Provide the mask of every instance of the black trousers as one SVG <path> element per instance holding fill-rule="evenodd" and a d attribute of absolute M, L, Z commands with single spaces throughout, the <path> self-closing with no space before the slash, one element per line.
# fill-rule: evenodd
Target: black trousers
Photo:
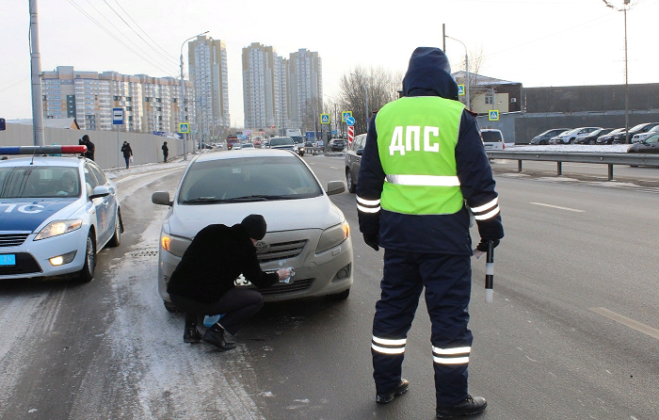
<path fill-rule="evenodd" d="M 263 305 L 263 297 L 258 291 L 241 287 L 235 287 L 227 292 L 219 301 L 212 303 L 199 302 L 189 298 L 178 295 L 170 294 L 170 298 L 172 302 L 177 308 L 185 313 L 186 322 L 192 322 L 196 323 L 199 316 L 225 314 L 218 323 L 227 331 L 233 335 L 238 331 L 244 322 L 245 322 L 259 311 Z"/>

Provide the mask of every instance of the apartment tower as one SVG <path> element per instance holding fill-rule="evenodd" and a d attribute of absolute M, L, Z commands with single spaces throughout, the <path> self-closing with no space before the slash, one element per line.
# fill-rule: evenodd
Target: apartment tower
<path fill-rule="evenodd" d="M 300 49 L 296 52 L 290 54 L 289 69 L 289 91 L 290 111 L 292 128 L 309 128 L 315 126 L 315 122 L 321 112 L 323 95 L 322 88 L 322 62 L 318 52 L 311 52 L 306 49 Z"/>

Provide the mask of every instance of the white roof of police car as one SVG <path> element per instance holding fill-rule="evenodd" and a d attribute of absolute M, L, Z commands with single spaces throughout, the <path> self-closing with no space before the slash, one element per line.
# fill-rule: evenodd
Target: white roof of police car
<path fill-rule="evenodd" d="M 259 157 L 265 154 L 275 157 L 280 156 L 291 156 L 291 152 L 286 150 L 268 149 L 263 149 L 244 149 L 238 150 L 228 153 L 221 152 L 213 153 L 206 153 L 197 157 L 196 161 L 202 162 L 225 159 L 234 159 L 248 157 Z"/>
<path fill-rule="evenodd" d="M 42 166 L 65 167 L 78 167 L 82 158 L 73 156 L 50 156 L 46 157 L 42 156 L 35 156 L 34 159 L 31 157 L 14 158 L 5 160 L 0 160 L 0 165 L 21 166 Z"/>

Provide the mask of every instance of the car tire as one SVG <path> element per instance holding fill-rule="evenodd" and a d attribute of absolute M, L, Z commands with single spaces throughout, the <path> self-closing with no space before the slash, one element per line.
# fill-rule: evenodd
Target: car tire
<path fill-rule="evenodd" d="M 118 210 L 115 219 L 115 231 L 112 237 L 108 243 L 108 247 L 118 247 L 121 243 L 121 234 L 123 230 L 123 225 L 120 210 Z"/>
<path fill-rule="evenodd" d="M 540 143 L 538 144 L 542 145 L 546 145 L 549 143 L 546 141 L 540 141 Z"/>
<path fill-rule="evenodd" d="M 300 154 L 299 154 L 301 157 L 304 156 L 304 152 L 300 152 Z"/>
<path fill-rule="evenodd" d="M 351 288 L 347 289 L 342 292 L 334 294 L 326 295 L 326 299 L 328 300 L 335 301 L 344 300 L 348 298 L 350 293 L 350 289 Z"/>
<path fill-rule="evenodd" d="M 354 184 L 350 169 L 348 167 L 346 170 L 346 180 L 347 188 L 349 192 L 354 194 L 356 191 L 356 184 Z"/>
<path fill-rule="evenodd" d="M 595 140 L 590 140 L 588 143 L 588 144 L 593 145 L 597 144 L 596 143 Z"/>
<path fill-rule="evenodd" d="M 82 269 L 79 273 L 78 278 L 80 282 L 85 283 L 90 282 L 93 278 L 96 265 L 96 245 L 93 233 L 93 231 L 90 231 L 87 238 L 86 244 L 85 259 L 85 263 Z"/>
<path fill-rule="evenodd" d="M 174 304 L 170 302 L 163 300 L 164 306 L 167 311 L 171 313 L 175 313 L 179 311 L 178 310 Z"/>

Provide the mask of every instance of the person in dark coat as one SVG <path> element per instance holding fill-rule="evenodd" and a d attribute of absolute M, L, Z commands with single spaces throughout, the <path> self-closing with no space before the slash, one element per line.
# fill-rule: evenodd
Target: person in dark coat
<path fill-rule="evenodd" d="M 369 125 L 359 174 L 356 198 L 360 228 L 365 242 L 377 252 L 380 246 L 385 249 L 381 296 L 374 316 L 371 348 L 376 386 L 376 403 L 388 403 L 408 390 L 409 382 L 401 377 L 407 335 L 415 315 L 421 293 L 425 290 L 425 300 L 432 325 L 431 338 L 438 419 L 474 415 L 486 410 L 487 402 L 483 397 L 472 397 L 468 392 L 468 368 L 473 338 L 468 328 L 471 287 L 471 269 L 472 243 L 470 235 L 470 216 L 477 222 L 480 239 L 478 251 L 487 251 L 489 241 L 496 247 L 504 235 L 494 178 L 474 114 L 458 101 L 458 87 L 451 74 L 447 57 L 440 48 L 419 47 L 412 54 L 403 83 L 403 97 L 382 107 Z"/>
<path fill-rule="evenodd" d="M 169 150 L 167 145 L 167 141 L 165 141 L 162 146 L 162 150 L 164 155 L 164 162 L 167 162 L 168 156 L 168 152 Z"/>
<path fill-rule="evenodd" d="M 185 313 L 184 343 L 196 343 L 201 340 L 223 351 L 235 348 L 235 343 L 226 342 L 224 335 L 225 330 L 234 336 L 244 322 L 258 312 L 263 304 L 263 296 L 256 290 L 235 286 L 234 282 L 242 272 L 246 279 L 259 288 L 266 288 L 290 276 L 290 269 L 280 269 L 275 273 L 266 273 L 262 271 L 257 258 L 255 244 L 265 236 L 267 225 L 262 215 L 249 215 L 243 219 L 241 223 L 229 227 L 222 224 L 213 224 L 205 227 L 195 236 L 169 280 L 167 291 L 173 304 Z M 202 338 L 197 329 L 197 323 L 199 318 L 207 315 L 211 316 L 225 314 L 218 322 L 207 329 Z"/>
<path fill-rule="evenodd" d="M 94 143 L 91 142 L 89 136 L 84 134 L 82 138 L 79 142 L 80 145 L 84 145 L 87 147 L 87 151 L 84 154 L 85 157 L 94 160 L 95 147 Z"/>
<path fill-rule="evenodd" d="M 121 151 L 125 160 L 126 165 L 126 169 L 129 169 L 130 161 L 130 159 L 133 154 L 133 152 L 131 148 L 129 143 L 126 141 L 124 141 Z"/>

